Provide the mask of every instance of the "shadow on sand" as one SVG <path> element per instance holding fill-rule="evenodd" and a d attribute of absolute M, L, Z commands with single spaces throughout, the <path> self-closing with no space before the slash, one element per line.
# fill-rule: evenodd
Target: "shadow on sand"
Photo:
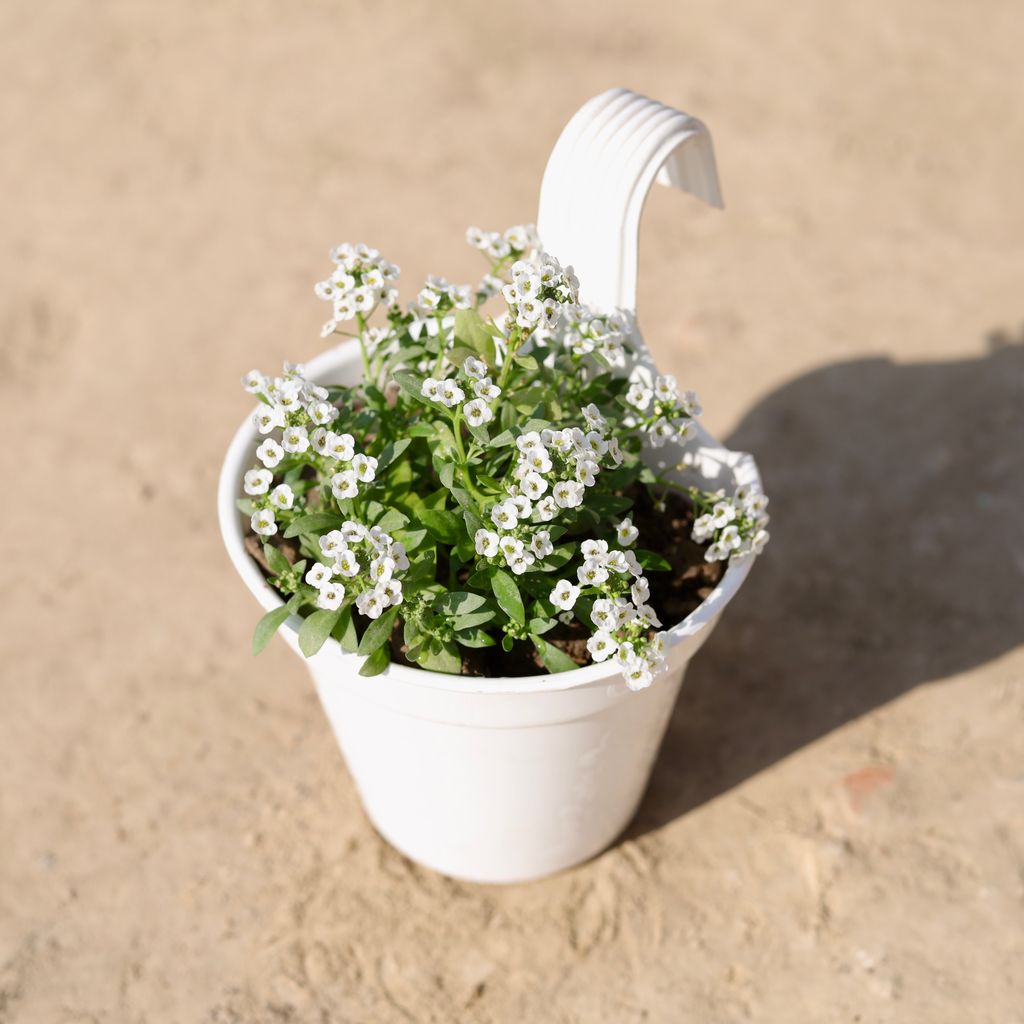
<path fill-rule="evenodd" d="M 664 825 L 827 733 L 914 688 L 988 662 L 1024 641 L 1024 338 L 994 332 L 985 357 L 955 362 L 900 364 L 881 358 L 834 364 L 800 377 L 764 398 L 724 443 L 756 454 L 771 501 L 772 542 L 720 625 L 689 669 L 644 801 L 627 835 L 635 837 Z"/>

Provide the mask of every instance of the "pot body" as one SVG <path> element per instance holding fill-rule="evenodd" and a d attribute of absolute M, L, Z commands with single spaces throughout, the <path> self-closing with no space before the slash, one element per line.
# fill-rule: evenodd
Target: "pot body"
<path fill-rule="evenodd" d="M 584 861 L 604 849 L 625 828 L 640 802 L 688 662 L 705 640 L 751 565 L 748 561 L 731 564 L 717 589 L 694 613 L 668 631 L 667 668 L 646 690 L 631 692 L 614 666 L 606 663 L 554 675 L 492 679 L 450 676 L 397 665 L 374 677 L 360 677 L 361 657 L 345 654 L 332 639 L 308 663 L 321 700 L 371 820 L 383 836 L 410 858 L 448 875 L 478 882 L 516 882 L 544 876 Z M 243 474 L 253 464 L 258 435 L 247 420 L 235 436 L 222 469 L 219 496 L 220 525 L 231 560 L 262 605 L 269 610 L 282 603 L 244 549 L 244 519 L 234 506 Z M 760 485 L 750 456 L 726 452 L 702 430 L 694 451 L 696 475 L 715 486 Z M 361 374 L 358 347 L 351 341 L 307 364 L 307 375 L 324 383 L 353 384 Z M 293 616 L 280 632 L 298 654 L 297 631 L 302 620 Z"/>

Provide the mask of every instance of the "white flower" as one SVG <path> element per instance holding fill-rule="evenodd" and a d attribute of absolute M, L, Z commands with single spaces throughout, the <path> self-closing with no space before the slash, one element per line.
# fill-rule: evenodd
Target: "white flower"
<path fill-rule="evenodd" d="M 599 561 L 603 563 L 606 559 L 609 551 L 608 541 L 592 539 L 588 539 L 583 542 L 580 547 L 581 553 L 585 559 L 591 559 Z"/>
<path fill-rule="evenodd" d="M 645 577 L 641 577 L 636 580 L 631 588 L 631 596 L 634 603 L 639 607 L 648 601 L 650 594 L 649 582 Z"/>
<path fill-rule="evenodd" d="M 608 441 L 608 453 L 617 467 L 622 464 L 623 459 L 618 440 L 613 438 Z"/>
<path fill-rule="evenodd" d="M 334 563 L 334 571 L 343 577 L 350 578 L 356 575 L 360 569 L 360 564 L 357 559 L 355 554 L 350 548 L 345 548 L 337 551 Z"/>
<path fill-rule="evenodd" d="M 649 428 L 649 435 L 653 446 L 657 448 L 663 447 L 667 442 L 675 439 L 678 435 L 678 431 L 668 419 L 661 417 Z"/>
<path fill-rule="evenodd" d="M 535 562 L 535 556 L 531 553 L 522 551 L 507 560 L 507 565 L 515 575 L 520 575 L 526 572 Z"/>
<path fill-rule="evenodd" d="M 547 530 L 542 530 L 535 533 L 530 542 L 530 546 L 531 550 L 536 557 L 542 559 L 547 557 L 554 550 L 550 537 L 550 532 Z"/>
<path fill-rule="evenodd" d="M 267 469 L 255 468 L 245 472 L 243 488 L 246 494 L 253 496 L 265 494 L 269 490 L 269 486 L 273 478 L 273 474 Z"/>
<path fill-rule="evenodd" d="M 440 388 L 442 383 L 433 378 L 426 378 L 421 385 L 421 395 L 432 401 L 441 401 L 441 396 Z"/>
<path fill-rule="evenodd" d="M 310 434 L 310 445 L 314 452 L 321 455 L 326 455 L 329 441 L 334 435 L 321 426 L 317 426 Z"/>
<path fill-rule="evenodd" d="M 610 571 L 623 574 L 629 571 L 630 566 L 626 559 L 624 551 L 613 551 L 606 557 L 605 564 Z"/>
<path fill-rule="evenodd" d="M 645 659 L 632 655 L 628 660 L 619 664 L 628 688 L 635 691 L 646 688 L 654 680 L 649 664 Z"/>
<path fill-rule="evenodd" d="M 465 398 L 465 393 L 455 380 L 447 379 L 440 383 L 440 401 L 449 408 L 451 408 L 463 402 Z"/>
<path fill-rule="evenodd" d="M 763 529 L 759 529 L 752 538 L 751 543 L 751 550 L 753 554 L 757 555 L 761 553 L 768 542 L 770 538 L 769 532 Z"/>
<path fill-rule="evenodd" d="M 331 583 L 332 572 L 331 568 L 319 562 L 315 562 L 307 572 L 304 578 L 307 583 L 319 590 Z"/>
<path fill-rule="evenodd" d="M 245 390 L 250 393 L 258 393 L 264 390 L 266 386 L 266 380 L 262 373 L 254 369 L 248 372 L 242 379 L 242 385 Z"/>
<path fill-rule="evenodd" d="M 483 528 L 476 530 L 475 537 L 475 550 L 477 554 L 486 557 L 493 557 L 498 553 L 499 538 L 498 534 Z"/>
<path fill-rule="evenodd" d="M 332 493 L 336 499 L 341 499 L 352 498 L 358 495 L 358 490 L 355 471 L 347 470 L 336 474 L 331 479 L 331 487 Z"/>
<path fill-rule="evenodd" d="M 311 402 L 307 409 L 307 411 L 313 423 L 319 426 L 325 426 L 331 423 L 338 416 L 338 411 L 333 405 L 326 401 L 321 400 Z"/>
<path fill-rule="evenodd" d="M 481 426 L 493 420 L 494 416 L 492 411 L 483 399 L 478 398 L 466 403 L 463 410 L 467 421 L 471 426 Z"/>
<path fill-rule="evenodd" d="M 275 429 L 285 425 L 285 412 L 280 406 L 262 406 L 253 414 L 253 422 L 259 433 L 266 435 Z"/>
<path fill-rule="evenodd" d="M 656 398 L 660 401 L 674 403 L 677 395 L 677 385 L 675 377 L 670 375 L 657 376 L 654 386 L 654 393 Z"/>
<path fill-rule="evenodd" d="M 582 411 L 586 422 L 589 428 L 601 432 L 607 430 L 607 422 L 597 406 L 592 403 L 584 407 Z"/>
<path fill-rule="evenodd" d="M 396 563 L 391 557 L 384 555 L 373 559 L 370 564 L 370 578 L 377 584 L 387 583 L 392 577 L 396 568 Z"/>
<path fill-rule="evenodd" d="M 720 501 L 715 504 L 712 511 L 711 519 L 711 523 L 717 530 L 726 526 L 734 520 L 736 516 L 736 509 L 729 501 Z"/>
<path fill-rule="evenodd" d="M 498 503 L 491 509 L 490 516 L 494 524 L 500 529 L 513 529 L 518 521 L 518 511 L 515 505 L 512 501 L 507 500 Z"/>
<path fill-rule="evenodd" d="M 694 541 L 701 543 L 712 536 L 715 528 L 710 514 L 705 514 L 698 517 L 694 522 L 691 535 Z"/>
<path fill-rule="evenodd" d="M 639 536 L 639 532 L 638 528 L 634 526 L 630 517 L 627 517 L 617 524 L 616 530 L 617 542 L 623 546 L 629 546 L 636 542 Z"/>
<path fill-rule="evenodd" d="M 538 519 L 543 523 L 550 523 L 555 517 L 558 507 L 555 503 L 555 499 L 550 494 L 545 498 L 541 498 L 534 507 Z"/>
<path fill-rule="evenodd" d="M 392 579 L 385 583 L 379 584 L 376 588 L 388 606 L 396 606 L 401 604 L 403 600 L 402 582 Z"/>
<path fill-rule="evenodd" d="M 480 250 L 486 248 L 489 243 L 488 237 L 480 228 L 471 226 L 466 230 L 466 240 L 469 245 Z"/>
<path fill-rule="evenodd" d="M 730 524 L 723 529 L 718 538 L 718 544 L 724 549 L 731 551 L 737 550 L 742 545 L 742 539 L 736 524 Z"/>
<path fill-rule="evenodd" d="M 400 542 L 393 542 L 390 551 L 390 556 L 394 559 L 396 571 L 403 572 L 409 568 L 410 564 L 404 544 Z"/>
<path fill-rule="evenodd" d="M 548 489 L 548 483 L 541 475 L 536 472 L 531 471 L 526 474 L 520 483 L 520 487 L 522 494 L 531 500 L 537 500 L 541 498 Z"/>
<path fill-rule="evenodd" d="M 484 379 L 487 375 L 488 367 L 484 361 L 470 355 L 464 360 L 463 367 L 464 372 L 471 378 L 477 381 Z"/>
<path fill-rule="evenodd" d="M 660 627 L 662 624 L 653 608 L 647 604 L 641 604 L 637 609 L 639 617 L 646 622 L 649 626 Z"/>
<path fill-rule="evenodd" d="M 582 504 L 584 493 L 584 485 L 576 481 L 558 481 L 553 488 L 552 495 L 557 506 L 563 508 L 574 508 Z"/>
<path fill-rule="evenodd" d="M 360 542 L 367 537 L 367 532 L 366 528 L 363 524 L 349 520 L 345 520 L 342 525 L 340 535 L 346 545 Z"/>
<path fill-rule="evenodd" d="M 598 586 L 609 578 L 609 571 L 603 562 L 597 559 L 587 559 L 577 571 L 578 581 L 584 586 Z"/>
<path fill-rule="evenodd" d="M 377 619 L 391 602 L 387 594 L 376 589 L 370 589 L 365 591 L 356 598 L 356 607 L 361 614 L 371 619 Z"/>
<path fill-rule="evenodd" d="M 282 483 L 273 489 L 269 497 L 269 501 L 277 508 L 281 510 L 290 510 L 294 503 L 294 494 L 291 487 L 287 484 Z"/>
<path fill-rule="evenodd" d="M 493 384 L 490 377 L 484 377 L 483 379 L 475 381 L 473 387 L 475 393 L 477 397 L 485 400 L 492 401 L 499 397 L 501 393 L 501 389 Z"/>
<path fill-rule="evenodd" d="M 333 557 L 338 553 L 346 549 L 346 542 L 341 532 L 337 530 L 333 530 L 319 537 L 319 546 L 323 555 L 329 558 Z"/>
<path fill-rule="evenodd" d="M 519 436 L 516 440 L 516 444 L 519 451 L 525 454 L 530 452 L 537 448 L 543 448 L 541 436 L 537 431 L 532 431 Z"/>
<path fill-rule="evenodd" d="M 548 598 L 554 606 L 560 609 L 567 611 L 573 608 L 581 592 L 580 588 L 569 581 L 563 579 L 558 582 Z"/>
<path fill-rule="evenodd" d="M 643 570 L 634 552 L 626 550 L 623 554 L 629 570 L 634 577 L 638 578 L 643 575 Z"/>
<path fill-rule="evenodd" d="M 704 557 L 707 562 L 712 562 L 720 560 L 724 560 L 728 558 L 728 552 L 716 542 L 711 544 L 706 550 Z"/>
<path fill-rule="evenodd" d="M 256 455 L 259 459 L 267 468 L 272 469 L 276 467 L 284 457 L 285 452 L 281 446 L 273 439 L 267 437 L 259 446 L 256 450 Z"/>
<path fill-rule="evenodd" d="M 351 461 L 354 455 L 354 439 L 350 433 L 335 434 L 331 432 L 328 437 L 327 444 L 327 454 L 338 461 L 347 462 Z"/>
<path fill-rule="evenodd" d="M 362 454 L 358 454 L 353 457 L 351 461 L 352 470 L 354 471 L 358 480 L 365 483 L 372 482 L 375 478 L 377 459 L 373 457 Z"/>
<path fill-rule="evenodd" d="M 525 547 L 524 542 L 510 535 L 505 535 L 500 537 L 498 547 L 505 558 L 508 559 L 523 552 Z"/>
<path fill-rule="evenodd" d="M 619 625 L 614 603 L 608 599 L 599 599 L 594 601 L 590 616 L 592 621 L 599 631 L 611 631 Z"/>
<path fill-rule="evenodd" d="M 590 487 L 595 485 L 599 469 L 598 464 L 590 460 L 582 460 L 577 464 L 576 471 L 578 480 L 586 487 Z"/>
<path fill-rule="evenodd" d="M 261 536 L 271 536 L 277 533 L 278 528 L 275 519 L 275 515 L 272 509 L 263 509 L 254 513 L 251 518 L 251 525 L 254 532 Z"/>
<path fill-rule="evenodd" d="M 551 470 L 552 466 L 551 459 L 546 448 L 542 444 L 521 455 L 522 463 L 538 473 L 545 473 Z"/>
<path fill-rule="evenodd" d="M 321 609 L 330 610 L 337 610 L 343 602 L 346 593 L 344 585 L 340 583 L 334 582 L 326 585 L 319 589 L 317 600 L 317 604 Z"/>
<path fill-rule="evenodd" d="M 285 451 L 293 455 L 302 454 L 309 446 L 309 434 L 306 433 L 306 427 L 288 427 L 280 438 Z"/>
<path fill-rule="evenodd" d="M 595 662 L 602 662 L 616 653 L 617 645 L 610 632 L 600 630 L 587 640 L 587 648 Z"/>
<path fill-rule="evenodd" d="M 693 391 L 686 391 L 678 396 L 678 405 L 681 411 L 686 415 L 690 417 L 700 417 L 702 410 L 697 394 Z"/>

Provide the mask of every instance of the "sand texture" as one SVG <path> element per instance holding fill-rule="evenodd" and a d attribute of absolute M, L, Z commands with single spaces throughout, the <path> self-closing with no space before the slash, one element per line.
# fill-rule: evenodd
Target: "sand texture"
<path fill-rule="evenodd" d="M 0 6 L 0 397 L 4 414 L 3 589 L 0 644 L 0 1023 L 5 1024 L 521 1024 L 832 1024 L 1020 1024 L 1024 1019 L 1024 206 L 1024 6 L 1014 2 L 729 3 L 426 4 L 9 0 Z M 475 280 L 480 258 L 461 241 L 466 224 L 495 228 L 533 218 L 544 161 L 564 122 L 587 97 L 622 84 L 699 115 L 714 133 L 727 210 L 658 188 L 645 211 L 640 291 L 642 330 L 662 365 L 702 396 L 707 427 L 734 447 L 757 452 L 774 512 L 772 545 L 690 671 L 646 800 L 626 839 L 591 863 L 542 883 L 501 889 L 458 884 L 416 867 L 384 845 L 367 823 L 302 664 L 278 641 L 255 661 L 247 650 L 258 607 L 231 570 L 215 526 L 214 489 L 222 451 L 250 404 L 236 383 L 243 371 L 316 355 L 324 310 L 311 291 L 337 241 L 370 241 L 402 266 L 405 298 L 428 271 Z"/>

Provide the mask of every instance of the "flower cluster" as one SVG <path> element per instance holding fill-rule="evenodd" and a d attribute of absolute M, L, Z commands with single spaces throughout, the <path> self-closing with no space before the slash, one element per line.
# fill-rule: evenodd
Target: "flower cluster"
<path fill-rule="evenodd" d="M 392 283 L 399 278 L 399 268 L 381 257 L 379 251 L 363 244 L 353 245 L 346 243 L 331 249 L 330 256 L 336 267 L 329 277 L 315 284 L 315 292 L 318 297 L 332 303 L 333 313 L 320 332 L 323 338 L 335 332 L 340 323 L 359 317 L 368 318 L 378 305 L 391 305 L 397 300 L 397 292 Z"/>
<path fill-rule="evenodd" d="M 509 308 L 510 317 L 517 326 L 529 332 L 539 328 L 551 330 L 558 324 L 563 307 L 577 304 L 579 283 L 571 267 L 563 268 L 557 259 L 548 254 L 539 253 L 533 260 L 520 259 L 511 265 L 511 282 L 502 288 L 502 294 Z"/>
<path fill-rule="evenodd" d="M 693 430 L 691 420 L 699 416 L 702 410 L 696 395 L 692 390 L 679 393 L 675 376 L 661 375 L 656 378 L 652 389 L 641 381 L 633 381 L 624 398 L 631 411 L 629 425 L 638 427 L 645 432 L 652 446 L 659 448 L 670 442 L 682 444 L 692 436 Z"/>
<path fill-rule="evenodd" d="M 339 246 L 331 253 L 336 270 L 315 289 L 334 309 L 325 334 L 352 320 L 365 380 L 355 387 L 325 387 L 307 380 L 300 366 L 286 364 L 282 376 L 245 375 L 244 388 L 260 400 L 252 422 L 260 436 L 255 465 L 244 474 L 239 502 L 262 546 L 263 564 L 287 602 L 263 616 L 253 642 L 257 651 L 292 612 L 302 616 L 298 647 L 309 656 L 331 637 L 367 659 L 361 671 L 369 676 L 386 668 L 400 632 L 402 657 L 430 671 L 458 673 L 474 648 L 498 648 L 497 657 L 527 655 L 553 672 L 573 669 L 571 627 L 587 629 L 587 653 L 593 662 L 614 661 L 632 689 L 648 685 L 664 665 L 665 636 L 645 572 L 665 571 L 667 560 L 636 547 L 641 534 L 629 511 L 637 500 L 662 511 L 670 490 L 693 503 L 696 519 L 692 534 L 710 562 L 757 554 L 767 541 L 766 497 L 741 489 L 732 496 L 687 485 L 656 470 L 672 459 L 644 460 L 645 451 L 686 442 L 701 411 L 695 395 L 666 375 L 654 376 L 638 356 L 632 315 L 619 311 L 596 312 L 579 303 L 579 283 L 571 269 L 543 251 L 533 226 L 519 226 L 500 233 L 470 229 L 466 239 L 488 258 L 488 273 L 475 289 L 430 275 L 412 303 L 401 306 L 394 285 L 399 270 L 368 246 Z M 483 305 L 499 295 L 505 306 L 489 317 Z M 369 323 L 378 309 L 386 313 L 386 325 Z"/>
<path fill-rule="evenodd" d="M 440 380 L 429 377 L 424 380 L 419 393 L 429 401 L 438 403 L 450 409 L 461 406 L 462 415 L 470 426 L 482 426 L 490 422 L 494 416 L 490 403 L 500 396 L 501 390 L 488 375 L 488 366 L 481 360 L 471 356 L 465 359 L 460 374 Z M 467 401 L 465 388 L 469 388 L 474 396 Z"/>
<path fill-rule="evenodd" d="M 378 526 L 369 527 L 347 519 L 340 527 L 320 536 L 319 543 L 322 561 L 315 562 L 306 573 L 304 581 L 317 591 L 316 603 L 319 608 L 332 611 L 340 608 L 347 594 L 354 595 L 354 604 L 359 613 L 370 619 L 377 619 L 388 607 L 400 605 L 403 599 L 403 591 L 399 576 L 410 567 L 404 544 L 396 541 Z"/>
<path fill-rule="evenodd" d="M 770 519 L 766 511 L 769 499 L 764 494 L 741 486 L 730 499 L 720 490 L 708 495 L 702 500 L 700 496 L 695 496 L 698 507 L 703 506 L 704 511 L 694 522 L 692 538 L 699 543 L 710 543 L 705 552 L 705 558 L 708 562 L 760 554 L 770 538 L 766 527 Z"/>
<path fill-rule="evenodd" d="M 309 465 L 321 472 L 335 500 L 354 498 L 360 493 L 360 485 L 372 483 L 375 479 L 377 458 L 356 452 L 353 434 L 335 432 L 329 428 L 337 419 L 339 411 L 329 400 L 329 391 L 304 378 L 302 366 L 286 362 L 283 376 L 269 378 L 253 369 L 241 380 L 245 390 L 260 397 L 262 403 L 253 415 L 253 423 L 263 438 L 255 453 L 260 464 L 244 473 L 243 488 L 252 506 L 251 527 L 258 536 L 269 537 L 277 534 L 280 513 L 297 513 L 305 508 L 305 502 L 297 493 L 300 481 L 282 482 L 273 487 L 274 472 Z M 324 490 L 321 486 L 319 501 L 324 502 Z"/>
<path fill-rule="evenodd" d="M 633 328 L 632 319 L 626 311 L 614 311 L 607 313 L 596 313 L 585 306 L 577 305 L 565 308 L 564 328 L 561 334 L 561 342 L 577 359 L 594 353 L 612 367 L 621 368 L 625 366 L 628 352 L 628 342 Z"/>
<path fill-rule="evenodd" d="M 466 240 L 472 247 L 482 251 L 495 263 L 499 264 L 509 259 L 517 259 L 540 248 L 540 244 L 535 225 L 515 225 L 502 232 L 486 232 L 476 227 L 467 228 Z"/>
<path fill-rule="evenodd" d="M 638 538 L 638 532 L 628 517 L 617 525 L 617 541 L 628 549 L 611 549 L 608 541 L 592 539 L 581 544 L 582 563 L 577 570 L 577 583 L 567 579 L 560 579 L 548 597 L 552 604 L 565 612 L 572 611 L 581 597 L 590 599 L 589 618 L 595 631 L 586 644 L 593 661 L 602 662 L 614 656 L 630 689 L 640 689 L 648 685 L 664 665 L 664 634 L 652 631 L 663 624 L 649 603 L 650 587 L 635 553 L 627 548 Z"/>

